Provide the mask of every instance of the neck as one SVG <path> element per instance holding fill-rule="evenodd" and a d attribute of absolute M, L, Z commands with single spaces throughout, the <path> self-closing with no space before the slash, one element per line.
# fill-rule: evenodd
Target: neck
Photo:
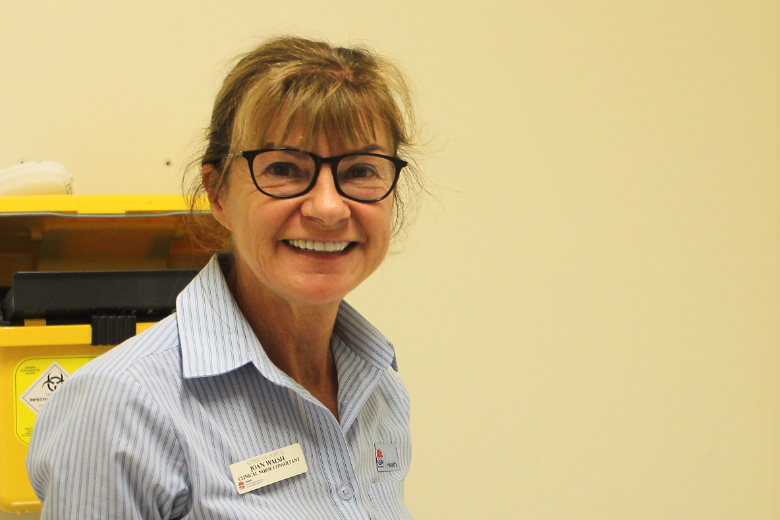
<path fill-rule="evenodd" d="M 258 338 L 266 354 L 275 365 L 306 389 L 338 418 L 337 396 L 338 392 L 338 381 L 335 362 L 329 345 L 340 302 L 317 305 L 309 305 L 290 302 L 270 292 L 236 261 L 227 278 L 228 284 L 242 312 Z"/>

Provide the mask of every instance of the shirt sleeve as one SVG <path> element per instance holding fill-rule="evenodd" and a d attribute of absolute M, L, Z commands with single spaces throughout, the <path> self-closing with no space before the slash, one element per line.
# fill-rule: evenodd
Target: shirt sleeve
<path fill-rule="evenodd" d="M 176 519 L 186 515 L 189 499 L 189 482 L 185 459 L 171 422 L 145 388 L 134 378 L 125 372 L 118 373 L 89 371 L 86 367 L 75 374 L 54 393 L 36 420 L 27 459 L 28 472 L 34 491 L 43 504 L 41 519 L 71 520 L 93 518 L 124 520 L 137 519 Z"/>

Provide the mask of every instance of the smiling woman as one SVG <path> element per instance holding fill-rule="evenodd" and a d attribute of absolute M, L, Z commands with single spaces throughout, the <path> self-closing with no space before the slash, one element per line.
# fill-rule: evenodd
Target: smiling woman
<path fill-rule="evenodd" d="M 235 254 L 235 266 L 228 279 L 242 309 L 250 320 L 266 317 L 267 313 L 253 312 L 244 307 L 272 308 L 280 311 L 287 308 L 310 319 L 323 311 L 333 313 L 328 307 L 338 303 L 377 268 L 387 253 L 391 236 L 392 196 L 385 197 L 394 183 L 391 179 L 384 181 L 386 188 L 378 200 L 363 202 L 351 200 L 339 192 L 334 166 L 326 166 L 332 175 L 310 175 L 310 181 L 302 174 L 308 188 L 302 184 L 297 196 L 274 197 L 260 191 L 253 181 L 248 162 L 236 159 L 231 162 L 229 173 L 230 182 L 219 188 L 209 189 L 209 198 L 214 216 L 231 233 Z M 350 148 L 335 135 L 328 139 L 323 131 L 311 149 L 322 155 L 353 153 L 357 149 L 377 149 L 390 154 L 392 149 L 383 129 L 375 131 L 377 141 Z M 288 183 L 295 163 L 275 160 L 268 168 L 282 169 L 285 173 L 265 174 L 278 178 L 267 185 L 276 191 Z M 294 127 L 282 144 L 284 149 L 298 149 L 304 139 L 300 129 Z M 274 316 L 271 323 L 254 326 L 262 342 L 266 330 L 279 322 L 279 316 Z M 347 242 L 346 248 L 334 252 L 335 243 Z M 213 174 L 213 166 L 204 165 L 205 177 Z M 384 175 L 394 179 L 398 172 L 392 162 L 392 172 Z M 326 326 L 320 333 L 330 336 Z M 279 156 L 280 151 L 270 153 Z"/>
<path fill-rule="evenodd" d="M 176 314 L 82 368 L 59 389 L 38 418 L 27 461 L 31 481 L 43 505 L 43 518 L 268 518 L 360 518 L 411 519 L 403 500 L 403 483 L 411 461 L 408 397 L 398 376 L 393 345 L 342 299 L 379 267 L 404 216 L 398 186 L 419 180 L 403 156 L 410 147 L 411 106 L 403 77 L 388 61 L 363 48 L 341 48 L 299 38 L 285 37 L 268 41 L 242 58 L 227 77 L 215 103 L 207 145 L 192 193 L 206 193 L 225 247 L 178 297 Z"/>

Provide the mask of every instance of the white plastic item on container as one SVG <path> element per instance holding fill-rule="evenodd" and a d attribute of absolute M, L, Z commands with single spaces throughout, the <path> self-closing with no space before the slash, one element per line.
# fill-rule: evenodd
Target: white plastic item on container
<path fill-rule="evenodd" d="M 27 195 L 72 194 L 73 179 L 64 166 L 56 162 L 50 161 L 39 161 L 35 162 L 23 163 L 0 171 L 0 195 Z"/>

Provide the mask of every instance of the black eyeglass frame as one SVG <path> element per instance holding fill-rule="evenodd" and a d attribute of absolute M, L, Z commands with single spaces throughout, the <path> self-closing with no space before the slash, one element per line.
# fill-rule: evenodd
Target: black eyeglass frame
<path fill-rule="evenodd" d="M 237 152 L 234 157 L 242 156 L 246 159 L 249 167 L 250 175 L 257 189 L 262 193 L 270 197 L 280 199 L 286 199 L 298 197 L 304 195 L 312 190 L 317 181 L 323 164 L 331 164 L 331 171 L 334 181 L 335 188 L 340 195 L 350 200 L 369 203 L 381 201 L 390 195 L 396 187 L 402 169 L 408 165 L 407 161 L 396 157 L 367 152 L 355 152 L 329 157 L 323 157 L 308 151 L 292 148 L 267 148 Z M 302 192 L 292 195 L 276 195 L 265 192 L 258 184 L 253 169 L 253 162 L 256 156 L 270 151 L 289 151 L 302 153 L 312 158 L 315 163 L 315 169 L 310 183 Z M 393 181 L 387 193 L 377 199 L 361 199 L 350 196 L 342 190 L 337 178 L 338 163 L 348 157 L 365 155 L 387 159 L 395 165 L 395 173 Z"/>

